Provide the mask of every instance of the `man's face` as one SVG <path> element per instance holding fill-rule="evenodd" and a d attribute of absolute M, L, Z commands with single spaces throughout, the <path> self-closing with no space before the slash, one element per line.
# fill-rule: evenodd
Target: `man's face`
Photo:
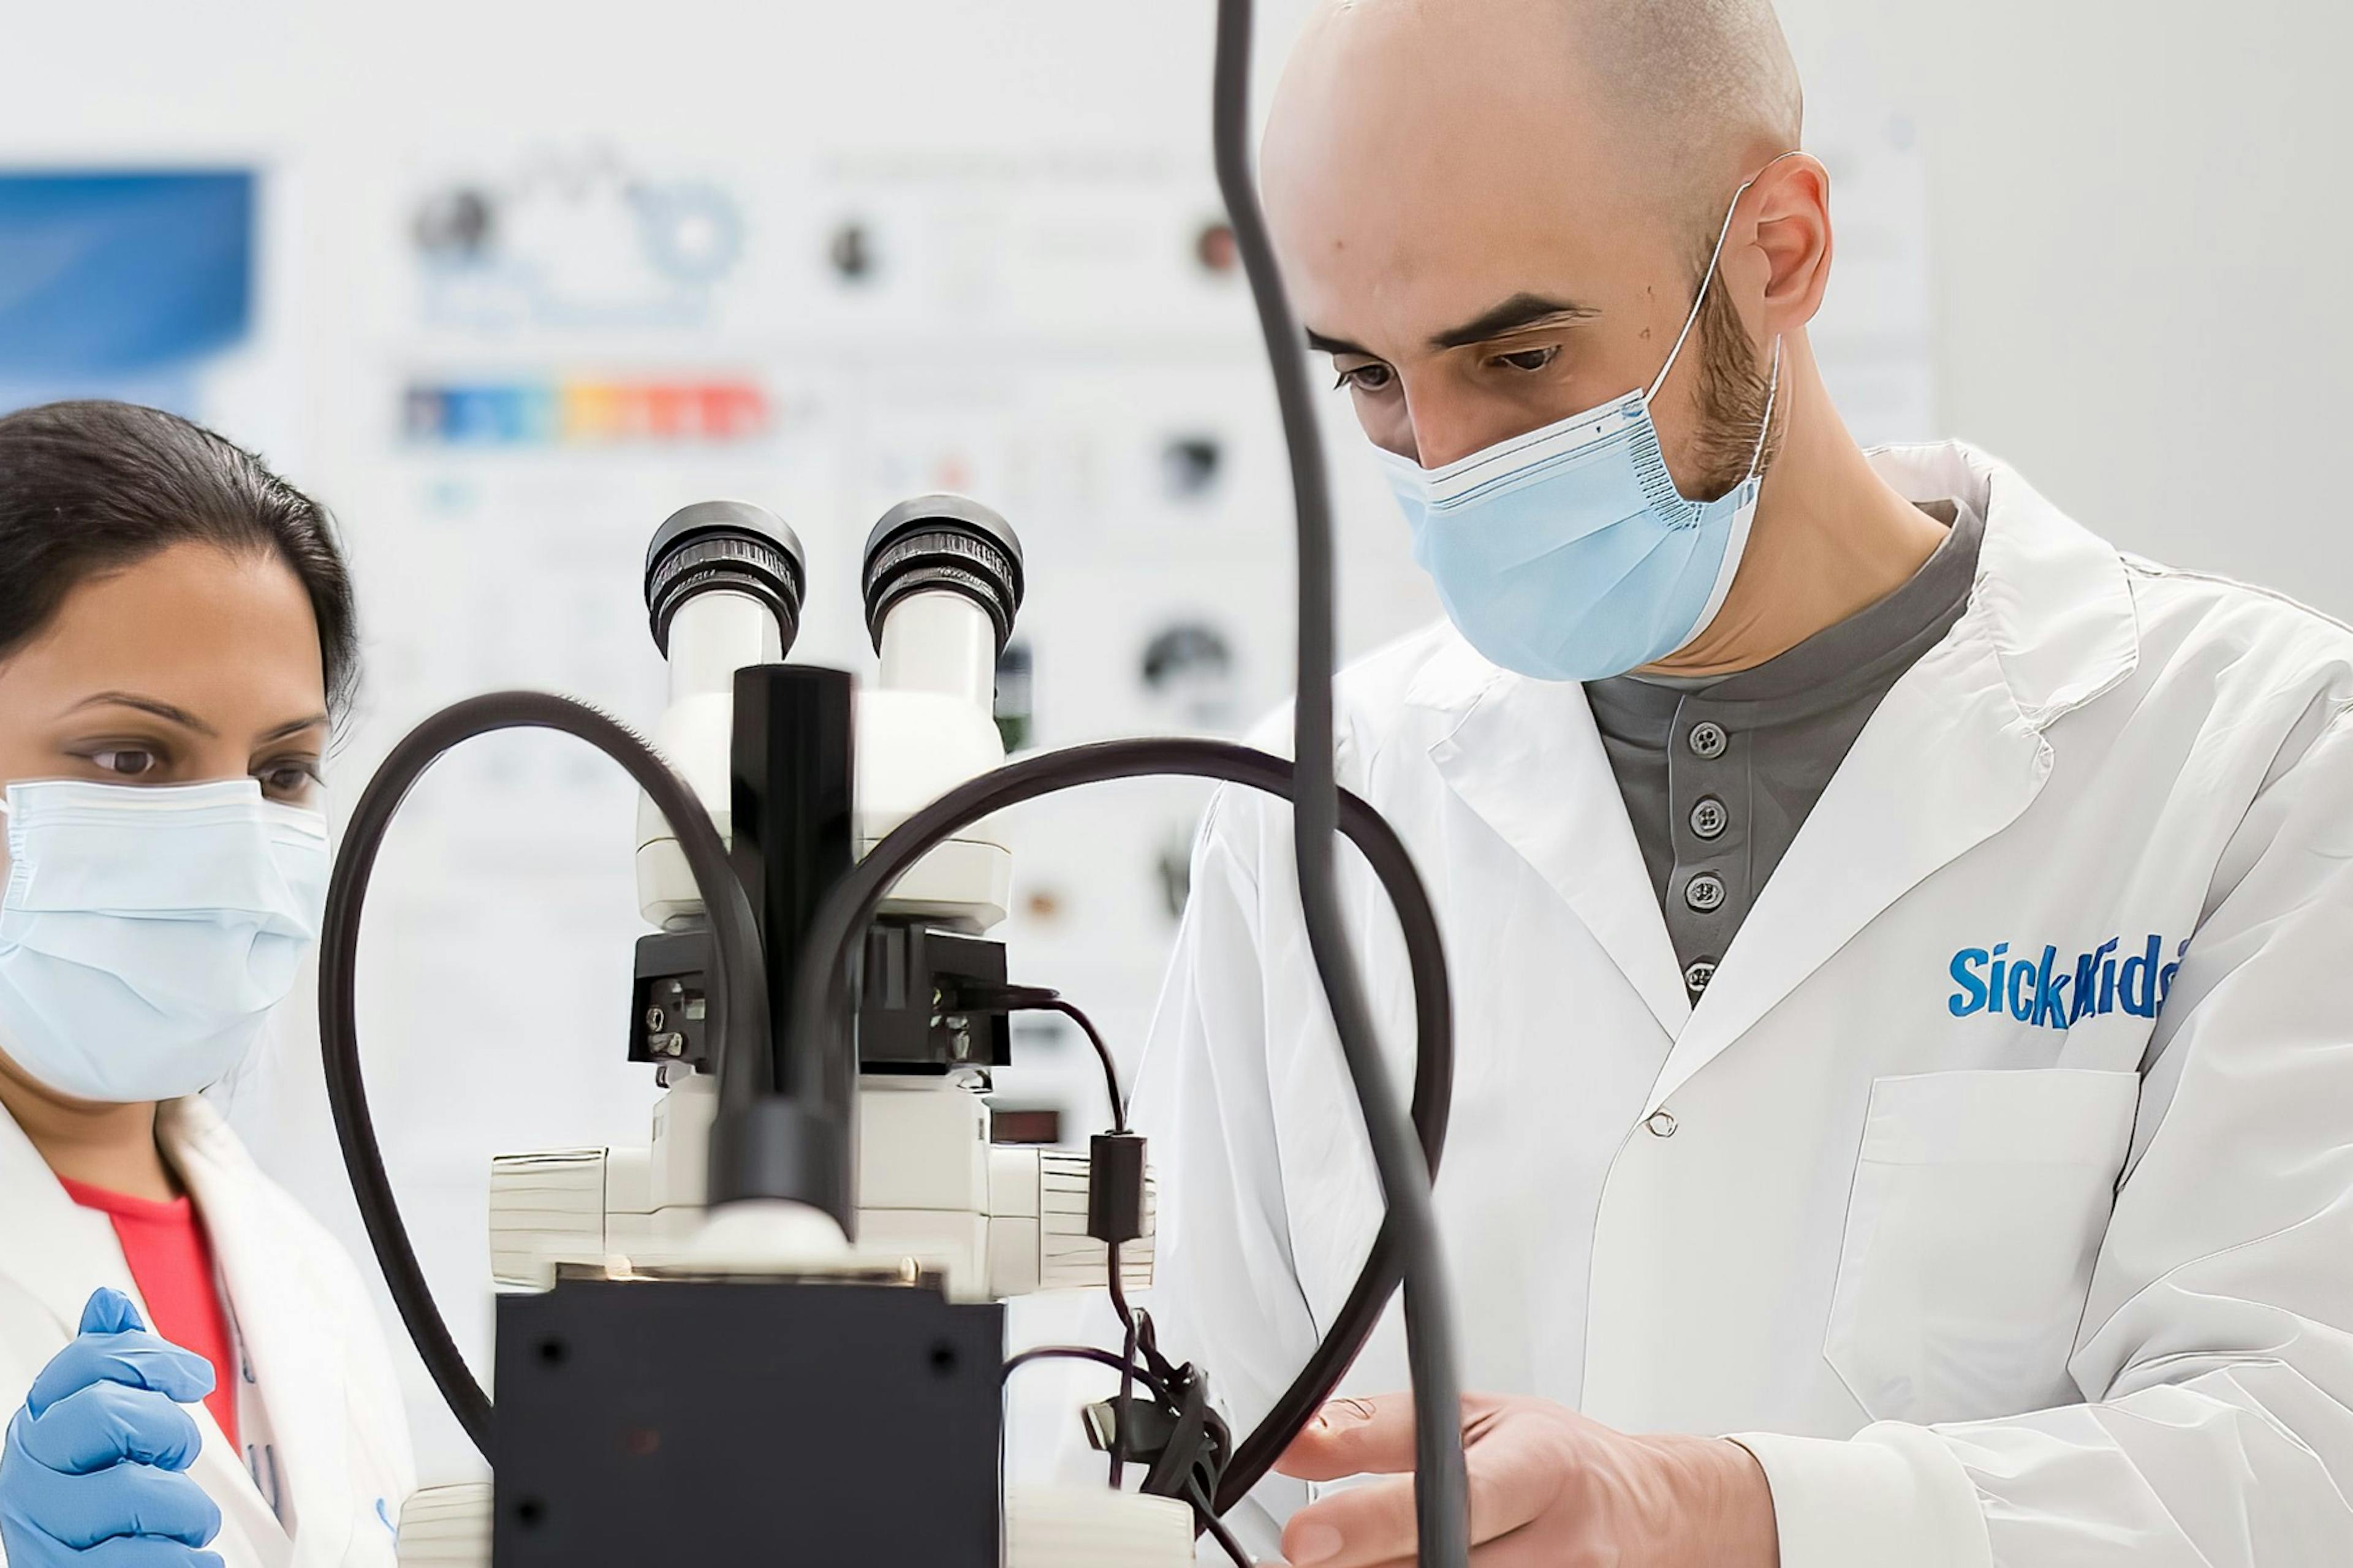
<path fill-rule="evenodd" d="M 1648 166 L 1600 129 L 1576 124 L 1584 108 L 1561 85 L 1568 63 L 1511 59 L 1509 42 L 1466 46 L 1461 32 L 1418 41 L 1411 30 L 1436 27 L 1425 8 L 1398 6 L 1342 16 L 1299 51 L 1270 126 L 1263 162 L 1267 207 L 1286 276 L 1314 346 L 1329 353 L 1368 437 L 1431 468 L 1651 384 L 1689 313 L 1715 230 L 1740 176 L 1726 181 L 1713 220 L 1694 221 L 1690 202 L 1637 172 Z M 1685 495 L 1719 495 L 1744 477 L 1762 418 L 1764 385 L 1757 351 L 1722 280 L 1652 409 L 1670 465 Z"/>

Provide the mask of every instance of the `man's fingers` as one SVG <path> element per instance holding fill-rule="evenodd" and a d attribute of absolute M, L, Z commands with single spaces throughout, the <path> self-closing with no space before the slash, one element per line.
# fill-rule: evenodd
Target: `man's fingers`
<path fill-rule="evenodd" d="M 1391 1474 L 1411 1471 L 1415 1463 L 1413 1407 L 1409 1394 L 1392 1394 L 1372 1399 L 1340 1399 L 1328 1404 L 1289 1447 L 1275 1466 L 1281 1473 L 1310 1481 L 1332 1480 L 1360 1474 Z"/>
<path fill-rule="evenodd" d="M 1466 1426 L 1472 1441 L 1467 1455 L 1472 1541 L 1502 1544 L 1554 1504 L 1563 1481 L 1560 1455 L 1525 1423 L 1487 1418 L 1497 1409 L 1493 1400 L 1465 1401 Z M 1329 1496 L 1294 1515 L 1284 1535 L 1286 1559 L 1299 1568 L 1377 1568 L 1398 1559 L 1410 1563 L 1417 1552 L 1419 1526 L 1416 1483 L 1411 1475 L 1377 1480 Z M 1514 1553 L 1494 1560 L 1501 1568 Z"/>
<path fill-rule="evenodd" d="M 169 1470 L 184 1470 L 194 1461 L 201 1447 L 200 1428 L 187 1409 L 155 1391 L 101 1382 L 63 1397 L 37 1417 L 27 1413 L 18 1415 L 17 1446 L 26 1457 L 50 1470 L 83 1475 L 127 1459 Z"/>
<path fill-rule="evenodd" d="M 1370 1398 L 1343 1398 L 1327 1403 L 1275 1464 L 1279 1473 L 1311 1481 L 1333 1480 L 1354 1475 L 1409 1473 L 1416 1468 L 1416 1436 L 1413 1403 L 1409 1394 L 1395 1394 Z M 1480 1423 L 1506 1403 L 1493 1394 L 1471 1394 L 1461 1398 L 1461 1423 L 1466 1435 L 1475 1434 Z"/>
<path fill-rule="evenodd" d="M 1411 1562 L 1416 1554 L 1417 1538 L 1414 1482 L 1410 1477 L 1394 1477 L 1374 1481 L 1324 1499 L 1293 1515 L 1282 1534 L 1284 1560 L 1294 1568 L 1373 1568 L 1398 1560 Z"/>
<path fill-rule="evenodd" d="M 213 1391 L 216 1377 L 210 1363 L 203 1356 L 172 1344 L 149 1331 L 87 1332 L 70 1342 L 37 1375 L 26 1400 L 26 1407 L 37 1418 L 68 1395 L 103 1382 L 153 1390 L 180 1403 L 193 1403 Z"/>

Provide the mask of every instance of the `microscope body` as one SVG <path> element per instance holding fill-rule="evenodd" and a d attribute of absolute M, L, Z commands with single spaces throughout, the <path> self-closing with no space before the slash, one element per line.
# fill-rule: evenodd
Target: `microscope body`
<path fill-rule="evenodd" d="M 692 1518 L 696 1544 L 720 1556 L 790 1542 L 793 1559 L 944 1568 L 1170 1568 L 1193 1561 L 1191 1510 L 1168 1500 L 1101 1490 L 1000 1489 L 1002 1300 L 1039 1289 L 1102 1287 L 1110 1249 L 1089 1233 L 1088 1156 L 992 1142 L 987 1073 L 1010 1058 L 1005 1015 L 955 1009 L 958 985 L 1002 986 L 1006 953 L 988 935 L 1010 904 L 1011 851 L 987 821 L 935 847 L 897 884 L 870 931 L 860 969 L 855 1239 L 818 1209 L 761 1201 L 705 1207 L 719 1089 L 702 1026 L 712 960 L 702 905 L 668 823 L 641 801 L 636 865 L 642 911 L 658 929 L 638 946 L 628 1054 L 655 1065 L 661 1088 L 649 1144 L 500 1156 L 491 1194 L 493 1271 L 499 1285 L 496 1568 L 616 1568 L 660 1535 L 635 1509 L 652 1465 L 671 1494 L 664 1523 Z M 849 854 L 860 855 L 941 794 L 1005 762 L 993 710 L 995 668 L 1019 598 L 1020 552 L 1000 518 L 958 497 L 929 497 L 887 514 L 869 542 L 865 585 L 881 680 L 855 696 Z M 789 530 L 753 507 L 703 502 L 668 521 L 649 555 L 648 599 L 671 684 L 655 742 L 733 839 L 747 884 L 782 872 L 761 859 L 775 824 L 737 818 L 801 796 L 758 774 L 809 767 L 786 726 L 809 722 L 784 654 L 797 627 L 800 563 Z M 733 1486 L 746 1453 L 775 1468 L 782 1494 L 827 1500 L 821 1517 L 769 1520 Z M 1123 1282 L 1131 1292 L 1150 1285 L 1153 1247 L 1148 1234 L 1120 1247 Z M 923 1498 L 923 1518 L 893 1520 L 864 1500 Z M 596 1498 L 607 1503 L 601 1530 L 581 1513 Z"/>

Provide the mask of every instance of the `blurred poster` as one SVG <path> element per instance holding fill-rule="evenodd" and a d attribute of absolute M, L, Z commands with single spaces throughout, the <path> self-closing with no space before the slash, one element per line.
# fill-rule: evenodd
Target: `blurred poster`
<path fill-rule="evenodd" d="M 199 375 L 207 363 L 249 338 L 255 313 L 255 176 L 246 170 L 155 172 L 0 172 L 0 405 L 12 407 L 68 396 L 111 396 L 191 411 L 200 400 Z"/>

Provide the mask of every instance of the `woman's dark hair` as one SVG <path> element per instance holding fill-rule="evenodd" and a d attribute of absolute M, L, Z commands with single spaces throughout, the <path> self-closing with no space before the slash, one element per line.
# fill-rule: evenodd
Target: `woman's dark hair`
<path fill-rule="evenodd" d="M 358 649 L 353 594 L 331 520 L 324 508 L 269 470 L 257 457 L 201 426 L 157 409 L 116 401 L 57 402 L 0 416 L 0 658 L 6 658 L 42 632 L 71 590 L 94 574 L 122 568 L 184 541 L 209 543 L 234 553 L 272 555 L 289 566 L 308 592 L 317 626 L 330 712 L 342 717 L 357 684 Z"/>

